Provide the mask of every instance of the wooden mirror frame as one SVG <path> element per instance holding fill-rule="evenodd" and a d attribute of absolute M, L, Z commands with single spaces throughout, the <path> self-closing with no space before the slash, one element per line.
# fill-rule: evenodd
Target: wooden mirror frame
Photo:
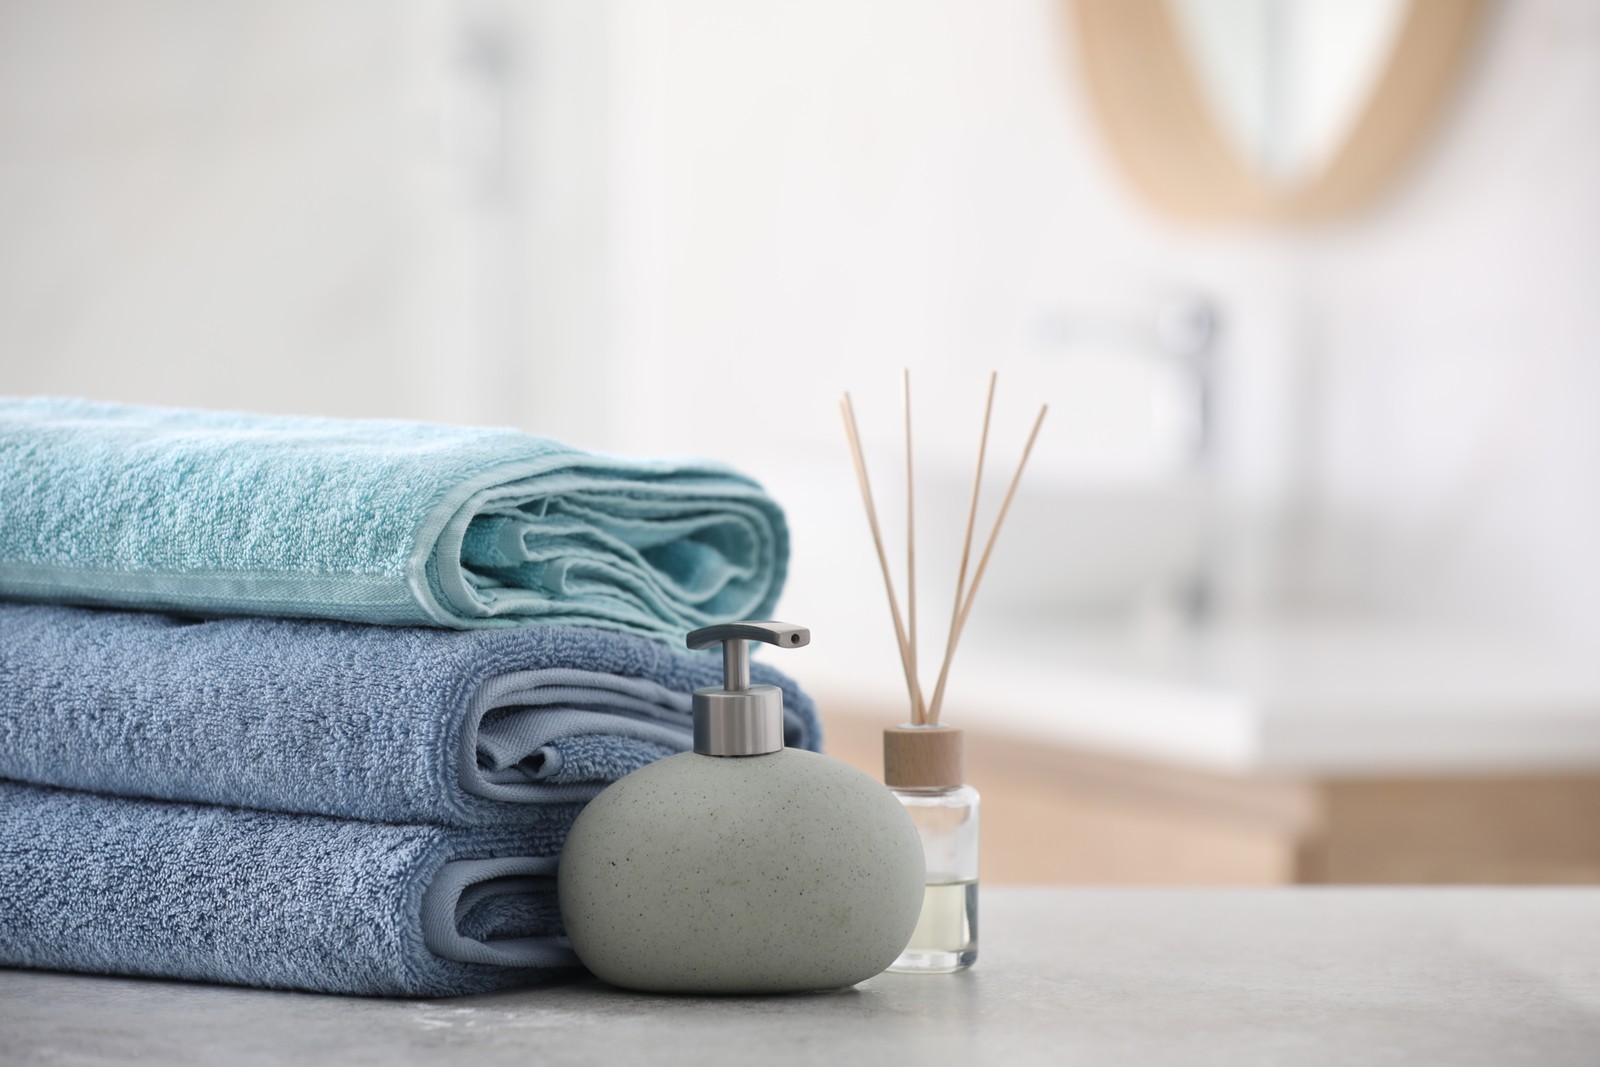
<path fill-rule="evenodd" d="M 1217 123 L 1165 0 L 1066 0 L 1078 47 L 1079 67 L 1091 106 L 1125 176 L 1152 203 L 1170 216 L 1193 221 L 1316 221 L 1344 214 L 1370 203 L 1390 184 L 1415 154 L 1464 65 L 1484 8 L 1483 0 L 1412 0 L 1396 35 L 1389 61 L 1345 139 L 1324 169 L 1289 187 L 1275 186 L 1252 170 Z"/>

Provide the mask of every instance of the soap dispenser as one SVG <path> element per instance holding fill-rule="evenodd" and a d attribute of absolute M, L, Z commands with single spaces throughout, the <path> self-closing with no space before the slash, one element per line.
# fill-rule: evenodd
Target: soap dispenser
<path fill-rule="evenodd" d="M 886 969 L 907 945 L 922 909 L 925 855 L 913 820 L 888 790 L 866 774 L 823 755 L 784 747 L 782 691 L 776 686 L 750 684 L 747 641 L 759 640 L 787 649 L 809 644 L 809 630 L 781 622 L 745 622 L 707 627 L 687 635 L 690 649 L 723 645 L 724 686 L 699 690 L 693 696 L 694 750 L 649 764 L 608 787 L 584 809 L 571 829 L 557 869 L 561 913 L 573 948 L 589 970 L 612 984 L 636 990 L 684 993 L 777 993 L 851 986 Z"/>

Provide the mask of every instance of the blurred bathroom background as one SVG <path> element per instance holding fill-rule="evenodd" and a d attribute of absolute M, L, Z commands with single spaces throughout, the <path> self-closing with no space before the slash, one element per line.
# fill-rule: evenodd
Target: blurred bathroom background
<path fill-rule="evenodd" d="M 1600 5 L 1588 0 L 1169 0 L 1164 25 L 1183 46 L 1190 93 L 1264 188 L 1291 188 L 1334 160 L 1357 118 L 1410 106 L 1384 72 L 1420 53 L 1395 44 L 1414 4 L 1463 26 L 1450 73 L 1381 187 L 1334 211 L 1176 210 L 1131 173 L 1118 126 L 1134 120 L 1088 66 L 1125 85 L 1130 61 L 1103 1 L 785 0 L 0 0 L 0 392 L 318 414 L 508 424 L 605 451 L 716 456 L 761 477 L 790 511 L 795 555 L 781 617 L 812 626 L 815 642 L 785 664 L 821 698 L 836 753 L 875 770 L 875 731 L 907 715 L 897 651 L 836 405 L 853 392 L 902 595 L 905 523 L 898 376 L 909 367 L 916 406 L 919 601 L 924 675 L 943 649 L 988 372 L 1000 371 L 981 536 L 1040 401 L 1052 408 L 952 670 L 946 718 L 969 731 L 970 778 L 987 795 L 985 877 L 993 882 L 1600 881 Z M 1191 176 L 1177 154 L 1155 177 L 1184 193 Z M 1163 126 L 1135 132 L 1165 151 Z"/>

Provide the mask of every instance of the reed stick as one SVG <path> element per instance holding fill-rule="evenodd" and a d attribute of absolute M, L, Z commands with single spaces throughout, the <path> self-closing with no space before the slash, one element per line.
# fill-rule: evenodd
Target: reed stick
<path fill-rule="evenodd" d="M 992 371 L 989 380 L 980 436 L 980 443 L 964 537 L 949 630 L 943 658 L 937 680 L 930 711 L 936 721 L 956 643 L 961 616 L 976 518 L 980 497 L 993 404 L 997 381 L 997 372 Z"/>
<path fill-rule="evenodd" d="M 856 472 L 884 581 L 907 684 L 914 722 L 922 722 L 923 702 L 919 682 L 911 664 L 906 632 L 901 616 L 881 533 L 850 394 L 846 392 L 842 398 L 840 406 Z"/>
<path fill-rule="evenodd" d="M 913 677 L 920 679 L 918 652 L 916 556 L 915 545 L 915 515 L 911 400 L 909 368 L 903 368 L 903 390 L 906 484 L 907 576 L 907 599 L 906 620 L 909 669 Z M 914 723 L 926 723 L 928 709 L 922 703 L 919 683 L 913 715 Z"/>
<path fill-rule="evenodd" d="M 941 672 L 938 686 L 935 691 L 932 704 L 928 711 L 928 722 L 938 724 L 943 696 L 943 688 L 950 661 L 958 644 L 995 545 L 1048 410 L 1048 404 L 1042 405 L 1031 430 L 1017 467 L 1006 492 L 973 577 L 972 583 L 960 612 Z"/>

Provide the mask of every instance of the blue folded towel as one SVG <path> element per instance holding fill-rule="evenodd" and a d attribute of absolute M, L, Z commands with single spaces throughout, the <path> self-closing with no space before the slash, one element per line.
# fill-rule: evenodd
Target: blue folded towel
<path fill-rule="evenodd" d="M 395 822 L 489 825 L 526 821 L 529 806 L 587 800 L 612 779 L 691 744 L 690 693 L 721 682 L 721 658 L 672 649 L 659 641 L 592 628 L 550 627 L 466 631 L 377 627 L 324 621 L 236 618 L 210 620 L 61 606 L 0 603 L 0 778 L 116 794 Z M 820 726 L 812 700 L 778 672 L 757 663 L 752 678 L 785 689 L 786 744 L 819 750 Z"/>
<path fill-rule="evenodd" d="M 517 829 L 472 830 L 386 824 L 109 797 L 0 782 L 0 965 L 183 978 L 338 993 L 449 996 L 527 983 L 576 963 L 560 931 L 551 857 L 577 806 L 542 809 L 541 818 Z"/>
<path fill-rule="evenodd" d="M 710 463 L 627 460 L 584 452 L 508 429 L 473 429 L 394 421 L 350 421 L 159 409 L 48 398 L 0 399 L 0 597 L 216 614 L 305 616 L 394 625 L 505 626 L 537 622 L 588 625 L 673 637 L 710 622 L 769 616 L 785 577 L 789 537 L 781 511 L 753 481 Z"/>

